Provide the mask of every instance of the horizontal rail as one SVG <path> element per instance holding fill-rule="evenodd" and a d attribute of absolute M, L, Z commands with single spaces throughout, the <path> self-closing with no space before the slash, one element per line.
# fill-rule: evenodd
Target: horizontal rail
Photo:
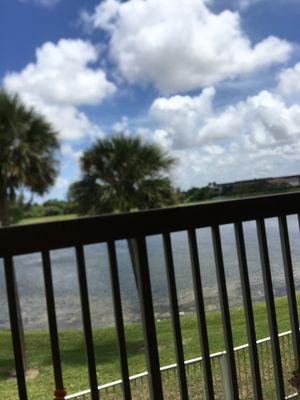
<path fill-rule="evenodd" d="M 96 243 L 112 240 L 116 240 L 165 233 L 244 221 L 254 220 L 261 217 L 266 218 L 276 217 L 283 215 L 297 214 L 300 210 L 300 193 L 265 196 L 195 205 L 174 207 L 163 209 L 152 210 L 92 217 L 79 218 L 72 220 L 52 222 L 10 227 L 0 229 L 0 257 L 18 255 Z"/>
<path fill-rule="evenodd" d="M 90 390 L 88 389 L 83 391 L 73 394 L 66 396 L 64 400 L 69 400 L 76 399 L 83 396 L 90 394 Z M 111 387 L 121 385 L 123 380 L 117 380 L 112 382 L 104 384 L 98 387 L 99 391 L 111 388 Z M 191 365 L 202 362 L 203 358 L 201 356 L 191 359 L 183 361 L 186 366 Z M 147 371 L 146 371 L 141 373 L 130 376 L 128 380 L 132 381 L 149 376 Z M 177 368 L 177 362 L 160 368 L 161 372 L 172 370 Z M 226 350 L 210 354 L 210 359 L 215 359 L 226 355 Z M 247 342 L 246 344 L 234 347 L 234 352 L 238 352 L 245 349 L 246 349 L 250 346 Z M 271 340 L 270 336 L 256 341 L 257 345 L 265 343 Z M 288 331 L 278 334 L 279 338 L 291 335 L 292 333 L 291 331 Z M 293 394 L 284 398 L 286 399 L 294 398 L 297 396 Z"/>

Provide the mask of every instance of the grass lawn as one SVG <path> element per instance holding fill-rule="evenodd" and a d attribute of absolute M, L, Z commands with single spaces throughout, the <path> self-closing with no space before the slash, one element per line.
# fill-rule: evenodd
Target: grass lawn
<path fill-rule="evenodd" d="M 26 336 L 26 343 L 28 358 L 28 368 L 40 371 L 35 379 L 28 379 L 29 398 L 34 400 L 41 399 L 51 399 L 54 385 L 48 334 L 42 331 L 29 331 Z M 67 330 L 60 332 L 60 337 L 65 385 L 69 394 L 88 388 L 88 382 L 84 350 L 83 336 L 81 330 Z M 94 337 L 99 383 L 103 384 L 120 378 L 115 328 L 105 328 L 101 329 L 94 327 Z M 6 330 L 0 330 L 0 388 L 1 398 L 8 400 L 13 400 L 17 399 L 16 383 L 10 376 L 13 369 L 13 362 L 10 333 Z M 126 334 L 130 374 L 142 372 L 146 369 L 145 362 L 144 348 L 140 324 L 128 324 L 126 328 Z M 161 366 L 175 362 L 173 340 L 170 319 L 157 321 L 157 331 Z M 196 317 L 192 315 L 183 315 L 181 319 L 185 358 L 189 359 L 200 355 Z M 219 312 L 208 312 L 207 317 L 211 353 L 224 349 L 223 337 Z M 235 347 L 247 342 L 243 308 L 237 307 L 231 309 L 231 315 Z M 257 339 L 268 336 L 268 332 L 265 303 L 254 304 Z M 286 298 L 277 298 L 276 303 L 279 331 L 282 332 L 290 329 L 288 311 Z"/>
<path fill-rule="evenodd" d="M 66 215 L 60 215 L 44 217 L 30 218 L 23 219 L 18 222 L 18 225 L 31 224 L 39 223 L 44 222 L 62 221 L 63 220 L 73 219 L 77 217 L 77 215 L 75 214 L 70 214 Z"/>

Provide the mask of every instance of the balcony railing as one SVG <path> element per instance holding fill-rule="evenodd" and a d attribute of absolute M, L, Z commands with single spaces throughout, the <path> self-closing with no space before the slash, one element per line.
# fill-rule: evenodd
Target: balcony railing
<path fill-rule="evenodd" d="M 215 370 L 210 353 L 204 299 L 196 232 L 200 228 L 207 228 L 211 230 L 226 355 L 225 359 L 228 386 L 226 390 L 230 399 L 237 400 L 240 396 L 238 369 L 234 348 L 220 226 L 226 224 L 234 224 L 235 235 L 248 340 L 249 368 L 252 383 L 251 398 L 262 399 L 263 395 L 260 359 L 257 345 L 244 233 L 243 222 L 256 221 L 263 284 L 267 311 L 273 376 L 275 388 L 273 398 L 284 399 L 288 392 L 285 383 L 276 312 L 265 219 L 278 218 L 286 290 L 289 310 L 292 344 L 295 367 L 299 367 L 300 353 L 299 325 L 294 277 L 287 220 L 287 216 L 300 213 L 300 193 L 295 194 L 280 195 L 140 212 L 110 215 L 57 222 L 6 228 L 0 229 L 0 259 L 3 257 L 19 399 L 28 400 L 25 376 L 16 281 L 14 267 L 14 256 L 39 252 L 41 254 L 43 270 L 55 384 L 55 399 L 64 399 L 65 395 L 57 322 L 50 251 L 55 249 L 74 248 L 77 266 L 91 399 L 96 400 L 100 399 L 97 376 L 84 246 L 89 244 L 106 243 L 109 260 L 113 301 L 121 370 L 121 396 L 125 399 L 135 398 L 130 382 L 116 248 L 116 241 L 126 239 L 133 240 L 136 253 L 136 275 L 139 292 L 140 308 L 147 365 L 148 390 L 149 398 L 157 400 L 164 398 L 162 374 L 160 367 L 146 237 L 161 234 L 163 241 L 176 358 L 179 399 L 189 399 L 191 395 L 184 357 L 171 237 L 172 232 L 187 231 L 195 299 L 195 306 L 198 322 L 203 374 L 203 394 L 206 399 L 217 399 Z"/>

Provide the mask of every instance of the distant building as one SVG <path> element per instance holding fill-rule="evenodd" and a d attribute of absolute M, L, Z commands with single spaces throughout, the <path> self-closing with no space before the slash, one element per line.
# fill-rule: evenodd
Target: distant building
<path fill-rule="evenodd" d="M 293 176 L 274 177 L 270 177 L 266 178 L 258 179 L 247 180 L 224 183 L 219 184 L 215 182 L 210 182 L 208 186 L 213 189 L 217 189 L 221 192 L 225 189 L 230 188 L 246 186 L 257 183 L 262 182 L 270 184 L 275 186 L 284 185 L 291 187 L 296 187 L 300 186 L 300 175 L 291 175 Z"/>

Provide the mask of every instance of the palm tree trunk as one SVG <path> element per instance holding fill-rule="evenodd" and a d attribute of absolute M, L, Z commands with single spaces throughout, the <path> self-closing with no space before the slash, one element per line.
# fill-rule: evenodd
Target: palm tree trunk
<path fill-rule="evenodd" d="M 18 288 L 16 285 L 16 290 L 15 295 L 17 310 L 17 315 L 19 327 L 19 333 L 20 337 L 21 349 L 22 356 L 24 368 L 26 371 L 27 362 L 25 348 L 25 335 L 24 328 L 21 311 L 20 299 L 19 294 Z"/>
<path fill-rule="evenodd" d="M 10 225 L 9 203 L 9 199 L 8 198 L 5 190 L 0 187 L 0 221 L 1 225 L 0 226 L 4 227 Z M 26 364 L 25 343 L 25 339 L 23 323 L 21 313 L 20 299 L 19 296 L 18 288 L 16 286 L 16 296 L 17 314 L 20 330 L 19 334 L 20 336 L 21 346 L 21 350 L 24 363 L 24 368 L 26 368 Z"/>
<path fill-rule="evenodd" d="M 137 270 L 138 268 L 138 263 L 136 243 L 134 239 L 127 239 L 128 246 L 129 252 L 130 257 L 134 275 L 135 280 L 138 294 L 139 298 L 141 294 L 140 292 L 140 289 L 137 276 L 138 272 Z"/>
<path fill-rule="evenodd" d="M 9 201 L 5 190 L 0 187 L 0 220 L 1 226 L 8 226 L 10 223 L 9 204 Z"/>

